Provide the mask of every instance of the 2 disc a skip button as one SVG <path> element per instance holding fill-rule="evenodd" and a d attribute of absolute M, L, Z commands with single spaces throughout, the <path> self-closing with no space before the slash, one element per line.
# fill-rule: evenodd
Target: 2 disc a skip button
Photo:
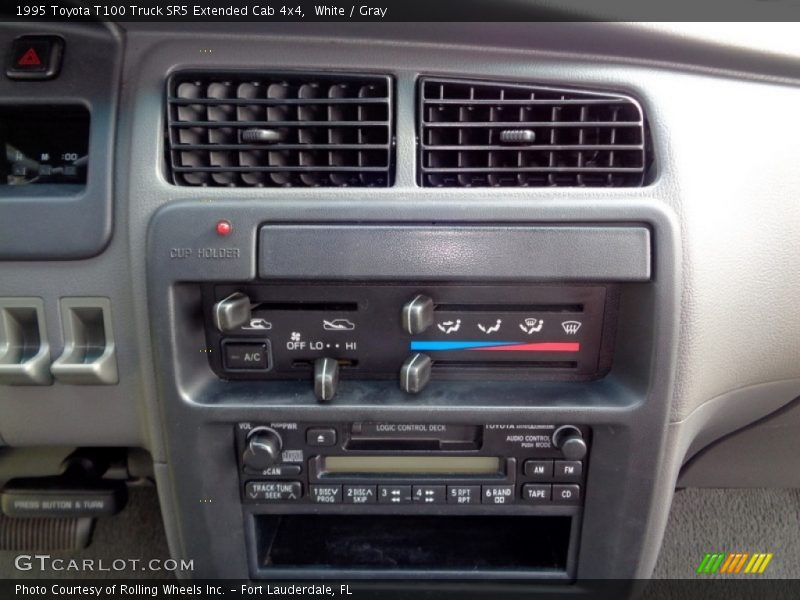
<path fill-rule="evenodd" d="M 345 503 L 350 504 L 371 504 L 377 502 L 377 488 L 373 485 L 343 485 L 343 498 Z"/>

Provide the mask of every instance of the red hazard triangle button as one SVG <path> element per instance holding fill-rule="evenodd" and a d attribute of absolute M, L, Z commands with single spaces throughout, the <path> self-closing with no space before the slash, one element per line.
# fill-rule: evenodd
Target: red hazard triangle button
<path fill-rule="evenodd" d="M 17 60 L 17 65 L 30 67 L 33 66 L 41 66 L 42 62 L 35 48 L 31 47 Z"/>
<path fill-rule="evenodd" d="M 6 74 L 9 78 L 16 79 L 40 80 L 53 78 L 57 75 L 60 69 L 64 46 L 64 40 L 58 36 L 46 35 L 32 35 L 16 38 L 13 42 L 6 66 Z"/>

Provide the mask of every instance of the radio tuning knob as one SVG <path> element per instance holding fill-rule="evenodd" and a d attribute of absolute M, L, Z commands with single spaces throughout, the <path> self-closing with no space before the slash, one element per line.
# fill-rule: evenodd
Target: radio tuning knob
<path fill-rule="evenodd" d="M 433 301 L 430 297 L 423 295 L 418 295 L 403 306 L 401 315 L 403 329 L 411 335 L 420 334 L 433 324 L 434 320 L 434 305 Z"/>
<path fill-rule="evenodd" d="M 279 461 L 282 448 L 282 440 L 280 436 L 277 432 L 270 428 L 262 427 L 253 430 L 248 436 L 246 442 L 246 448 L 242 456 L 242 461 L 245 466 L 258 471 L 262 471 Z"/>
<path fill-rule="evenodd" d="M 415 394 L 420 392 L 428 383 L 431 377 L 432 361 L 430 357 L 424 354 L 416 353 L 409 357 L 403 364 L 400 371 L 400 386 L 405 392 Z"/>
<path fill-rule="evenodd" d="M 216 303 L 213 308 L 213 318 L 216 328 L 223 333 L 235 330 L 247 323 L 251 318 L 251 304 L 248 296 L 240 292 L 236 292 Z"/>
<path fill-rule="evenodd" d="M 577 427 L 570 425 L 566 425 L 558 428 L 553 435 L 553 444 L 562 451 L 563 456 L 569 460 L 580 460 L 585 457 L 588 449 L 585 441 L 581 432 Z"/>
<path fill-rule="evenodd" d="M 314 392 L 317 398 L 321 402 L 326 402 L 332 400 L 336 392 L 339 379 L 339 364 L 337 360 L 330 358 L 319 358 L 314 363 Z"/>

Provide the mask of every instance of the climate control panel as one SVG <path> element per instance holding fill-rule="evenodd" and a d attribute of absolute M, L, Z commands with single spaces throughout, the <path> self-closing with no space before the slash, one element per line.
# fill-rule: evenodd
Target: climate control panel
<path fill-rule="evenodd" d="M 335 396 L 339 379 L 395 379 L 407 393 L 420 393 L 432 379 L 508 378 L 531 378 L 561 380 L 586 380 L 602 376 L 610 366 L 616 293 L 613 285 L 555 286 L 537 285 L 440 285 L 332 283 L 328 284 L 208 285 L 203 289 L 210 362 L 217 375 L 227 379 L 311 379 L 318 400 L 327 402 Z"/>

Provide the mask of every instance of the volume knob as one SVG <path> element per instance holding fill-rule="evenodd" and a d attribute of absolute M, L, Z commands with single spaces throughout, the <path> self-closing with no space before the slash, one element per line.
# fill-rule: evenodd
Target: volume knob
<path fill-rule="evenodd" d="M 582 433 L 577 427 L 570 425 L 565 425 L 557 429 L 553 435 L 553 444 L 562 451 L 563 456 L 569 460 L 581 460 L 586 455 L 588 448 Z"/>
<path fill-rule="evenodd" d="M 242 461 L 244 465 L 254 470 L 262 471 L 279 461 L 282 448 L 282 441 L 281 437 L 275 430 L 265 427 L 261 427 L 253 430 L 247 437 L 246 448 L 242 456 Z"/>

